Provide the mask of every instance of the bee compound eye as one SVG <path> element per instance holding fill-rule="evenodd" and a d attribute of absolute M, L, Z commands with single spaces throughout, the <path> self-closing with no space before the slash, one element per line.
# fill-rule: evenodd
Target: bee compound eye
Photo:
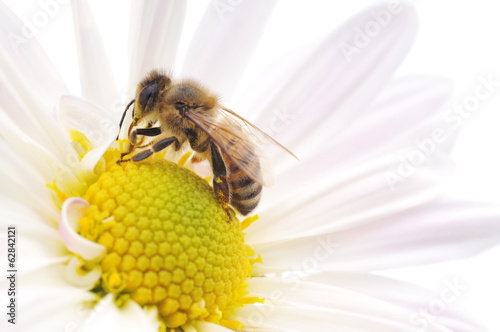
<path fill-rule="evenodd" d="M 156 86 L 152 85 L 148 85 L 140 92 L 139 97 L 139 103 L 144 109 L 148 101 L 156 90 Z"/>

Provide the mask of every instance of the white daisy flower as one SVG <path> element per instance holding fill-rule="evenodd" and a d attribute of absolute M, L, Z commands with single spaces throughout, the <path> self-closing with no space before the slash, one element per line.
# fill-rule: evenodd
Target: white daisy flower
<path fill-rule="evenodd" d="M 455 132 L 447 132 L 436 139 L 435 128 L 444 128 L 433 116 L 445 101 L 450 89 L 446 81 L 428 77 L 390 79 L 409 50 L 416 32 L 415 10 L 409 5 L 373 7 L 351 18 L 320 44 L 292 54 L 265 69 L 244 99 L 235 104 L 242 115 L 254 121 L 301 157 L 301 163 L 283 162 L 277 165 L 277 185 L 266 190 L 256 215 L 231 224 L 206 181 L 183 166 L 185 157 L 175 163 L 154 157 L 139 163 L 115 164 L 120 155 L 115 143 L 120 115 L 109 111 L 119 95 L 99 34 L 86 1 L 73 1 L 73 9 L 83 98 L 69 94 L 54 66 L 35 39 L 24 42 L 17 38 L 24 25 L 4 4 L 0 4 L 1 49 L 0 54 L 1 177 L 2 182 L 0 218 L 2 241 L 8 239 L 8 226 L 15 226 L 17 259 L 10 268 L 17 282 L 12 286 L 9 279 L 2 279 L 1 289 L 15 288 L 14 307 L 2 321 L 2 330 L 61 331 L 227 331 L 241 329 L 251 331 L 481 331 L 477 325 L 452 306 L 437 317 L 424 316 L 417 310 L 436 296 L 409 284 L 370 274 L 378 270 L 448 260 L 473 254 L 499 241 L 499 207 L 453 199 L 442 193 L 443 177 L 452 170 L 448 154 Z M 247 64 L 275 2 L 241 2 L 221 21 L 221 1 L 216 1 L 207 9 L 184 59 L 183 75 L 194 76 L 228 98 Z M 132 8 L 128 94 L 150 68 L 173 68 L 186 4 L 172 1 L 134 1 Z M 372 12 L 386 12 L 391 23 L 379 28 L 363 48 L 356 44 L 360 28 L 377 29 Z M 290 113 L 268 112 L 286 105 Z M 417 168 L 414 161 L 417 155 L 425 157 Z M 415 139 L 420 143 L 420 154 L 414 152 Z M 414 170 L 400 174 L 408 163 Z M 393 157 L 399 151 L 403 160 Z"/>

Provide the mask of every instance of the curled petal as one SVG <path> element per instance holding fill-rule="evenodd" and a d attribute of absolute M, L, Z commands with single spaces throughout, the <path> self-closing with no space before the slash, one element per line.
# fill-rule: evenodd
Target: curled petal
<path fill-rule="evenodd" d="M 82 268 L 82 262 L 76 257 L 72 257 L 68 263 L 65 270 L 65 278 L 73 285 L 78 287 L 90 289 L 94 286 L 101 276 L 102 270 L 100 265 L 96 265 L 91 271 L 84 274 Z"/>
<path fill-rule="evenodd" d="M 78 224 L 78 220 L 83 216 L 85 209 L 89 206 L 88 202 L 81 198 L 77 197 L 73 197 L 68 199 L 64 202 L 59 220 L 59 230 L 63 241 L 68 249 L 72 252 L 77 254 L 88 261 L 100 259 L 105 253 L 105 247 L 84 238 L 77 233 Z"/>

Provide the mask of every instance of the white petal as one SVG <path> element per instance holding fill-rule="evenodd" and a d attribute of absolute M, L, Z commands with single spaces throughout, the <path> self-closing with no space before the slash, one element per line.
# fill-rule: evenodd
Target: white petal
<path fill-rule="evenodd" d="M 270 243 L 253 245 L 256 252 L 263 256 L 263 266 L 256 265 L 257 271 L 292 270 L 298 266 L 303 269 L 320 270 L 356 270 L 369 271 L 433 263 L 459 258 L 475 254 L 497 243 L 500 239 L 500 208 L 491 204 L 483 204 L 457 200 L 433 202 L 372 219 L 372 223 L 346 230 L 327 233 L 315 236 L 306 236 L 291 240 L 278 241 Z"/>
<path fill-rule="evenodd" d="M 4 144 L 0 144 L 0 153 L 7 162 L 0 164 L 1 173 L 13 179 L 21 185 L 23 186 L 30 185 L 30 188 L 36 188 L 45 187 L 45 182 L 38 172 L 36 170 L 35 166 L 29 164 L 12 149 L 11 147 Z"/>
<path fill-rule="evenodd" d="M 363 122 L 376 122 L 379 117 L 386 119 L 394 118 L 394 121 L 390 121 L 391 129 L 397 129 L 391 127 L 398 127 L 411 128 L 426 119 L 432 115 L 436 115 L 437 111 L 450 97 L 453 90 L 453 85 L 450 80 L 441 77 L 427 76 L 405 76 L 393 79 L 388 83 L 373 102 L 370 108 L 365 111 L 364 116 L 358 121 Z"/>
<path fill-rule="evenodd" d="M 27 200 L 32 198 L 27 196 L 24 202 L 19 202 L 7 195 L 0 195 L 0 216 L 2 216 L 2 220 L 0 222 L 20 224 L 26 223 L 26 225 L 32 225 L 36 227 L 41 226 L 46 226 L 50 229 L 57 230 L 57 219 L 59 214 L 54 204 L 50 209 L 50 213 L 46 215 L 39 213 Z"/>
<path fill-rule="evenodd" d="M 63 159 L 68 146 L 65 134 L 56 124 L 52 117 L 52 114 L 49 115 L 47 108 L 43 108 L 42 102 L 27 96 L 23 97 L 20 93 L 20 89 L 15 86 L 15 80 L 10 78 L 0 72 L 0 83 L 3 87 L 0 90 L 0 116 L 2 119 L 2 136 L 10 140 L 15 139 L 15 136 L 22 136 L 28 139 L 36 142 L 36 145 L 42 146 L 45 151 L 55 159 Z M 53 109 L 53 103 L 49 106 L 45 105 Z M 29 87 L 23 87 L 23 89 L 29 89 Z"/>
<path fill-rule="evenodd" d="M 325 151 L 325 158 L 305 161 L 292 171 L 282 174 L 278 178 L 279 185 L 268 189 L 264 193 L 259 214 L 261 221 L 253 224 L 248 230 L 247 240 L 253 244 L 289 238 L 328 233 L 372 222 L 378 218 L 419 205 L 435 198 L 441 191 L 440 178 L 425 168 L 419 169 L 394 189 L 385 181 L 384 172 L 398 170 L 399 162 L 390 156 L 372 160 L 340 173 L 328 172 L 330 166 L 328 160 L 329 152 Z"/>
<path fill-rule="evenodd" d="M 62 242 L 59 233 L 56 228 L 55 220 L 45 217 L 27 207 L 23 206 L 9 198 L 1 197 L 0 202 L 1 209 L 0 214 L 0 241 L 7 244 L 8 227 L 14 226 L 18 245 L 17 250 L 19 257 L 23 257 L 18 261 L 19 269 L 26 272 L 36 270 L 42 268 L 47 264 L 66 261 L 68 252 Z"/>
<path fill-rule="evenodd" d="M 18 155 L 22 157 L 26 165 L 30 165 L 41 175 L 47 184 L 52 184 L 55 180 L 62 191 L 75 191 L 81 184 L 83 177 L 80 177 L 81 173 L 77 155 L 74 149 L 69 142 L 69 138 L 65 136 L 58 142 L 63 149 L 64 153 L 62 154 L 52 150 L 52 152 L 35 140 L 23 134 L 15 124 L 2 113 L 0 108 L 0 127 L 5 140 L 4 144 L 8 144 Z M 29 192 L 31 196 L 37 192 Z M 9 149 L 5 145 L 4 149 Z"/>
<path fill-rule="evenodd" d="M 248 326 L 250 331 L 277 331 L 300 332 L 312 330 L 313 331 L 326 331 L 359 332 L 370 331 L 399 332 L 403 331 L 408 332 L 421 332 L 420 328 L 403 323 L 396 322 L 392 319 L 382 319 L 368 315 L 363 315 L 356 312 L 342 311 L 320 307 L 302 306 L 298 304 L 294 306 L 266 305 L 247 305 L 238 310 L 238 315 L 243 323 Z M 426 330 L 430 332 L 452 332 L 451 330 L 439 327 L 434 327 Z"/>
<path fill-rule="evenodd" d="M 293 67 L 283 68 L 280 63 L 273 64 L 277 69 L 270 68 L 259 76 L 259 83 L 251 84 L 252 88 L 240 103 L 247 114 L 261 114 L 254 122 L 262 128 L 267 128 L 282 144 L 293 149 L 299 156 L 307 155 L 312 142 L 317 143 L 347 128 L 370 104 L 390 79 L 408 52 L 416 34 L 416 15 L 413 7 L 404 2 L 401 6 L 402 11 L 397 15 L 392 15 L 390 24 L 380 30 L 376 37 L 371 39 L 368 45 L 350 57 L 346 57 L 341 48 L 346 45 L 353 45 L 358 30 L 364 28 L 368 22 L 374 22 L 372 12 L 378 10 L 386 10 L 386 6 L 370 8 L 357 15 L 345 23 L 317 47 L 313 47 L 309 57 L 304 57 L 302 53 L 298 56 L 299 61 L 283 61 L 287 65 L 293 64 Z M 290 114 L 283 120 L 277 113 Z"/>
<path fill-rule="evenodd" d="M 19 126 L 29 134 L 47 144 L 47 138 L 51 141 L 46 148 L 50 149 L 57 148 L 63 153 L 64 149 L 64 133 L 58 129 L 52 119 L 51 112 L 58 97 L 67 91 L 62 79 L 43 49 L 33 36 L 27 25 L 23 22 L 4 4 L 0 2 L 0 42 L 3 46 L 0 50 L 0 81 L 4 87 L 0 91 L 6 95 L 1 97 L 0 105 Z M 20 117 L 25 119 L 25 126 L 16 121 Z"/>
<path fill-rule="evenodd" d="M 86 154 L 81 162 L 81 166 L 86 174 L 93 174 L 95 166 L 104 153 L 115 140 L 118 130 L 118 124 L 112 116 L 106 113 L 103 109 L 89 101 L 72 96 L 62 96 L 58 105 L 58 113 L 60 122 L 68 129 L 73 129 L 82 132 L 90 141 L 94 149 Z"/>
<path fill-rule="evenodd" d="M 55 207 L 53 201 L 49 194 L 49 191 L 46 185 L 50 180 L 46 178 L 41 177 L 36 168 L 25 159 L 20 157 L 9 147 L 5 145 L 0 145 L 0 153 L 7 162 L 0 164 L 0 175 L 2 186 L 0 190 L 0 196 L 8 197 L 8 200 L 14 199 L 21 203 L 21 207 L 31 208 L 38 211 L 47 217 L 54 217 Z M 12 206 L 0 199 L 2 210 L 11 208 Z M 38 163 L 42 163 L 42 160 L 38 159 Z"/>
<path fill-rule="evenodd" d="M 311 153 L 314 148 L 323 149 L 329 145 L 333 154 L 331 162 L 334 168 L 347 167 L 358 164 L 368 157 L 404 147 L 412 147 L 417 148 L 415 141 L 423 141 L 427 139 L 432 139 L 432 132 L 439 128 L 445 130 L 445 123 L 441 119 L 433 122 L 429 121 L 430 116 L 437 114 L 439 109 L 451 94 L 451 84 L 443 79 L 431 77 L 406 77 L 391 81 L 371 107 L 367 108 L 353 124 L 336 137 L 330 137 L 321 142 L 311 142 Z M 444 150 L 444 145 L 453 142 L 451 130 L 447 130 L 448 137 L 444 142 L 434 143 L 435 149 Z M 335 135 L 332 131 L 331 136 Z M 434 153 L 433 149 L 430 153 Z"/>
<path fill-rule="evenodd" d="M 73 0 L 71 4 L 72 9 L 79 66 L 80 78 L 83 96 L 89 99 L 108 110 L 120 99 L 118 93 L 115 81 L 101 36 L 95 23 L 89 5 L 88 7 L 87 1 Z"/>
<path fill-rule="evenodd" d="M 254 296 L 265 298 L 264 303 L 271 305 L 285 305 L 288 303 L 297 303 L 348 311 L 360 314 L 370 314 L 374 316 L 384 317 L 388 317 L 397 312 L 394 307 L 377 299 L 364 294 L 347 289 L 340 288 L 331 283 L 317 283 L 301 280 L 299 276 L 294 275 L 283 279 L 275 277 L 251 278 L 248 282 L 248 292 Z M 366 307 L 373 307 L 370 311 L 366 311 Z M 276 294 L 282 294 L 277 297 Z"/>
<path fill-rule="evenodd" d="M 135 87 L 148 71 L 155 68 L 162 68 L 168 71 L 173 69 L 187 5 L 186 1 L 158 0 L 144 1 L 134 0 L 131 7 L 130 18 L 131 24 L 129 34 L 130 70 L 129 76 L 128 93 L 131 96 L 135 95 Z"/>
<path fill-rule="evenodd" d="M 3 115 L 6 115 L 17 127 L 19 129 L 18 134 L 25 135 L 29 137 L 43 145 L 53 153 L 57 153 L 57 151 L 52 143 L 48 134 L 40 124 L 36 116 L 34 114 L 38 111 L 33 112 L 26 103 L 34 101 L 30 99 L 22 99 L 18 92 L 13 84 L 9 82 L 9 78 L 1 73 L 0 74 L 0 80 L 2 85 L 2 89 L 0 89 L 0 105 Z"/>
<path fill-rule="evenodd" d="M 59 229 L 62 240 L 70 251 L 77 254 L 83 258 L 90 261 L 96 259 L 102 258 L 106 251 L 105 247 L 94 242 L 86 239 L 79 235 L 76 231 L 79 229 L 78 222 L 80 218 L 84 215 L 86 209 L 89 205 L 87 201 L 79 197 L 71 197 L 64 202 L 59 220 Z"/>
<path fill-rule="evenodd" d="M 346 272 L 325 272 L 303 278 L 306 280 L 331 285 L 362 293 L 398 306 L 406 310 L 408 319 L 419 324 L 429 323 L 429 320 L 447 327 L 453 331 L 484 331 L 484 328 L 479 328 L 478 323 L 454 303 L 464 290 L 464 286 L 458 279 L 447 279 L 443 281 L 443 287 L 440 293 L 435 293 L 427 289 L 399 280 L 369 274 Z M 431 316 L 422 317 L 422 312 L 429 311 L 431 306 L 445 306 L 444 310 L 431 310 L 436 314 Z"/>
<path fill-rule="evenodd" d="M 0 58 L 2 62 L 0 66 L 0 70 L 14 75 L 9 76 L 12 83 L 16 85 L 16 90 L 26 94 L 35 93 L 48 103 L 53 105 L 61 94 L 67 93 L 67 90 L 61 77 L 55 67 L 39 43 L 33 36 L 27 24 L 19 19 L 10 9 L 6 4 L 0 2 L 0 27 L 4 33 L 0 34 L 0 38 L 1 43 L 4 47 L 0 50 Z M 3 62 L 8 59 L 9 63 Z M 34 99 L 29 97 L 24 99 Z M 50 109 L 46 110 L 46 112 L 50 112 Z"/>
<path fill-rule="evenodd" d="M 303 140 L 308 141 L 308 151 L 302 153 L 300 164 L 307 159 L 323 160 L 327 159 L 329 164 L 328 172 L 342 172 L 379 155 L 392 153 L 396 159 L 396 153 L 402 154 L 402 150 L 407 149 L 406 157 L 414 151 L 422 149 L 422 144 L 426 149 L 426 164 L 435 159 L 440 161 L 441 153 L 449 154 L 450 149 L 455 141 L 458 131 L 445 122 L 441 117 L 435 117 L 439 108 L 449 96 L 451 92 L 451 86 L 447 80 L 432 77 L 406 77 L 392 81 L 372 105 L 364 110 L 353 124 L 339 134 L 332 132 L 321 141 L 312 141 L 309 136 L 305 136 Z M 276 172 L 280 173 L 289 168 L 297 166 L 297 161 L 285 155 L 274 156 Z M 443 137 L 437 142 L 434 138 L 436 133 L 442 133 Z"/>
<path fill-rule="evenodd" d="M 117 308 L 113 300 L 113 296 L 109 294 L 102 299 L 92 311 L 91 316 L 86 320 L 86 324 L 82 328 L 82 332 L 107 332 L 134 331 L 157 332 L 159 329 L 159 322 L 154 320 L 147 316 L 143 309 L 133 301 L 128 301 L 126 305 L 122 308 Z"/>
<path fill-rule="evenodd" d="M 186 53 L 182 71 L 183 75 L 198 79 L 209 86 L 216 92 L 229 99 L 249 60 L 263 32 L 267 21 L 277 1 L 251 1 L 223 2 L 215 0 L 210 2 Z"/>
<path fill-rule="evenodd" d="M 254 278 L 249 281 L 249 290 L 252 295 L 265 298 L 264 305 L 248 305 L 236 311 L 240 321 L 247 327 L 256 327 L 258 331 L 267 328 L 275 328 L 288 331 L 302 331 L 306 330 L 323 331 L 421 331 L 422 327 L 418 309 L 434 299 L 433 297 L 427 298 L 416 293 L 415 287 L 404 284 L 393 285 L 396 281 L 379 282 L 381 278 L 363 274 L 360 282 L 350 285 L 350 280 L 342 280 L 351 277 L 356 278 L 357 274 L 331 274 L 302 277 L 298 275 L 291 275 L 283 279 L 277 278 Z M 469 328 L 462 331 L 481 331 L 478 326 L 455 314 L 459 312 L 451 308 L 452 314 L 443 312 L 443 317 L 453 317 L 427 321 L 425 327 L 427 331 L 452 331 L 449 327 L 450 323 L 454 321 L 454 327 L 460 326 Z M 314 282 L 319 278 L 321 283 Z M 436 297 L 440 294 L 430 294 Z M 347 282 L 350 286 L 344 287 Z"/>

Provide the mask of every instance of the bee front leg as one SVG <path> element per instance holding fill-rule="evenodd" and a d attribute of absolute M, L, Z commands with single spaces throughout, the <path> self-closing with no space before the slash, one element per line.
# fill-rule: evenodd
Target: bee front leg
<path fill-rule="evenodd" d="M 127 160 L 123 160 L 123 157 L 133 152 L 136 148 L 140 148 L 144 146 L 137 146 L 137 136 L 148 136 L 151 137 L 157 136 L 161 134 L 161 128 L 157 127 L 153 128 L 149 127 L 147 128 L 140 128 L 132 131 L 130 135 L 130 142 L 131 148 L 128 152 L 121 153 L 121 160 L 118 162 L 130 161 L 128 160 L 133 160 L 133 158 Z M 140 145 L 142 141 L 142 137 L 139 143 Z M 147 158 L 149 155 L 143 158 L 143 159 Z M 139 155 L 143 154 L 142 153 L 142 152 L 138 154 Z M 136 157 L 135 155 L 134 158 Z"/>
<path fill-rule="evenodd" d="M 144 137 L 152 137 L 157 136 L 161 134 L 161 128 L 157 127 L 149 127 L 151 124 L 146 128 L 140 128 L 133 130 L 130 134 L 129 140 L 132 146 L 136 146 L 144 141 Z M 137 137 L 140 136 L 139 138 Z"/>
<path fill-rule="evenodd" d="M 151 137 L 160 135 L 162 132 L 160 127 L 151 127 L 149 128 L 140 128 L 136 130 L 135 131 L 135 135 L 148 136 L 150 136 Z"/>
<path fill-rule="evenodd" d="M 225 210 L 229 218 L 229 222 L 233 221 L 228 206 L 229 200 L 229 187 L 227 182 L 227 178 L 226 167 L 222 157 L 217 147 L 212 143 L 210 144 L 211 150 L 212 167 L 214 176 L 213 181 L 213 188 L 216 198 Z"/>
<path fill-rule="evenodd" d="M 170 137 L 163 139 L 156 142 L 152 141 L 149 148 L 139 153 L 128 159 L 122 159 L 117 161 L 118 164 L 125 162 L 132 161 L 137 162 L 145 159 L 152 155 L 152 154 L 160 151 L 171 145 L 173 143 L 175 143 L 176 150 L 180 148 L 180 144 L 176 137 Z"/>

